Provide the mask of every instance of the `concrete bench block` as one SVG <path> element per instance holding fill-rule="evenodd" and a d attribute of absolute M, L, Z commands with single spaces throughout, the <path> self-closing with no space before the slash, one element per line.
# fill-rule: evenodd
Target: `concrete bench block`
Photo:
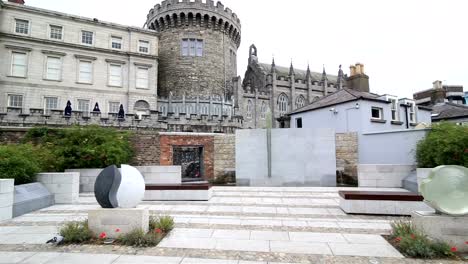
<path fill-rule="evenodd" d="M 368 200 L 347 200 L 341 197 L 340 198 L 340 208 L 345 212 L 351 214 L 360 214 L 383 215 L 411 215 L 414 210 L 421 210 L 432 211 L 434 210 L 423 202 L 413 201 L 390 201 Z"/>
<path fill-rule="evenodd" d="M 98 235 L 105 232 L 108 238 L 117 238 L 119 235 L 128 233 L 134 230 L 139 229 L 143 230 L 145 233 L 148 232 L 149 226 L 149 211 L 146 209 L 134 208 L 136 209 L 127 209 L 117 208 L 113 209 L 97 209 L 88 211 L 88 224 L 91 231 Z M 120 233 L 115 231 L 120 228 Z"/>
<path fill-rule="evenodd" d="M 54 205 L 55 201 L 54 195 L 50 193 L 46 187 L 42 184 L 38 182 L 34 183 L 15 186 L 14 200 L 13 207 L 13 217 L 19 216 L 44 208 Z"/>

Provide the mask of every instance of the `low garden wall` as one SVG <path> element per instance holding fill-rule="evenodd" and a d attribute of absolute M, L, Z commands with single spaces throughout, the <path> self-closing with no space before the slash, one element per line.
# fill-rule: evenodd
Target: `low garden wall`
<path fill-rule="evenodd" d="M 11 219 L 12 217 L 14 198 L 14 180 L 12 179 L 0 179 L 0 221 Z"/>
<path fill-rule="evenodd" d="M 403 180 L 416 170 L 416 165 L 380 164 L 358 164 L 358 181 L 359 187 L 389 188 L 403 188 Z"/>
<path fill-rule="evenodd" d="M 65 173 L 41 173 L 37 174 L 37 181 L 41 183 L 48 189 L 50 193 L 54 195 L 56 204 L 73 204 L 79 202 L 79 188 L 80 174 L 75 172 L 69 172 Z"/>

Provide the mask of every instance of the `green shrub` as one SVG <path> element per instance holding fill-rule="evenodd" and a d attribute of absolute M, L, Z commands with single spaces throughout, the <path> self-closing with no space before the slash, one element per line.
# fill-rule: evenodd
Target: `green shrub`
<path fill-rule="evenodd" d="M 35 128 L 30 130 L 25 137 L 25 141 L 40 145 L 51 149 L 53 154 L 53 160 L 45 159 L 49 167 L 56 171 L 62 171 L 67 169 L 96 168 L 104 168 L 110 165 L 117 164 L 125 164 L 130 162 L 133 156 L 133 150 L 130 141 L 130 133 L 126 132 L 122 132 L 111 128 L 104 128 L 97 126 L 87 126 L 85 127 L 76 127 L 64 129 Z"/>
<path fill-rule="evenodd" d="M 126 234 L 120 236 L 117 240 L 117 242 L 127 246 L 140 247 L 153 247 L 157 245 L 162 239 L 163 238 L 162 234 L 154 232 L 145 233 L 144 231 L 140 229 L 136 229 L 136 230 L 130 232 Z"/>
<path fill-rule="evenodd" d="M 455 257 L 454 252 L 452 252 L 452 249 L 447 243 L 439 241 L 434 241 L 429 238 L 421 232 L 415 229 L 411 222 L 407 220 L 401 220 L 391 223 L 392 231 L 391 238 L 396 245 L 400 252 L 407 256 L 415 258 L 422 258 L 427 259 L 440 258 Z"/>
<path fill-rule="evenodd" d="M 432 129 L 425 138 L 418 143 L 417 147 L 416 156 L 419 167 L 431 168 L 443 165 L 459 165 L 468 167 L 468 126 L 459 126 L 455 124 L 446 122 L 441 122 L 443 123 L 433 125 Z"/>
<path fill-rule="evenodd" d="M 60 230 L 60 235 L 64 237 L 64 243 L 82 243 L 89 242 L 93 237 L 93 233 L 89 230 L 88 225 L 88 221 L 86 220 L 87 221 L 77 222 L 70 222 L 64 225 Z"/>
<path fill-rule="evenodd" d="M 169 233 L 174 227 L 174 221 L 172 217 L 170 216 L 162 216 L 156 217 L 152 216 L 150 217 L 149 226 L 150 232 L 155 230 L 159 229 L 164 233 Z"/>
<path fill-rule="evenodd" d="M 9 179 L 15 179 L 15 184 L 17 185 L 30 183 L 35 181 L 36 176 L 44 167 L 39 156 L 43 155 L 46 156 L 46 150 L 41 154 L 41 149 L 28 144 L 23 144 L 21 145 L 6 145 L 0 146 L 0 178 Z"/>

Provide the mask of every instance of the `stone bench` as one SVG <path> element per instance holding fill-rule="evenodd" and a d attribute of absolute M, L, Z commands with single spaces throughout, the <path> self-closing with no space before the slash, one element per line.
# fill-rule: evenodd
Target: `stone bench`
<path fill-rule="evenodd" d="M 164 184 L 156 185 L 150 184 L 146 185 L 146 189 L 144 199 L 146 201 L 207 201 L 211 199 L 212 195 L 211 185 L 206 183 L 201 184 Z"/>
<path fill-rule="evenodd" d="M 421 195 L 409 192 L 394 192 L 372 191 L 339 191 L 340 206 L 343 211 L 350 214 L 360 214 L 383 215 L 411 215 L 413 211 L 434 211 L 433 209 L 424 203 L 424 199 Z"/>

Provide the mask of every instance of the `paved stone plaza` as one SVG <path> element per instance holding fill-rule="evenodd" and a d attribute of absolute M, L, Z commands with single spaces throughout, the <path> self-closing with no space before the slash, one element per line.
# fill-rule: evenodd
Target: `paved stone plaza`
<path fill-rule="evenodd" d="M 406 259 L 380 235 L 390 233 L 390 221 L 398 218 L 393 217 L 346 215 L 338 206 L 338 188 L 285 188 L 214 187 L 214 197 L 208 202 L 144 202 L 140 206 L 148 209 L 154 214 L 168 214 L 174 217 L 176 228 L 155 248 L 136 249 L 118 246 L 95 246 L 89 245 L 56 247 L 47 245 L 43 243 L 53 237 L 64 222 L 87 219 L 87 210 L 100 208 L 92 194 L 81 194 L 80 203 L 75 205 L 57 205 L 4 222 L 0 222 L 0 257 L 0 263 L 115 263 L 234 263 L 238 264 L 277 263 L 431 263 L 431 262 Z M 400 189 L 381 189 L 387 191 L 403 191 Z M 435 261 L 432 263 L 449 263 L 450 261 Z"/>

